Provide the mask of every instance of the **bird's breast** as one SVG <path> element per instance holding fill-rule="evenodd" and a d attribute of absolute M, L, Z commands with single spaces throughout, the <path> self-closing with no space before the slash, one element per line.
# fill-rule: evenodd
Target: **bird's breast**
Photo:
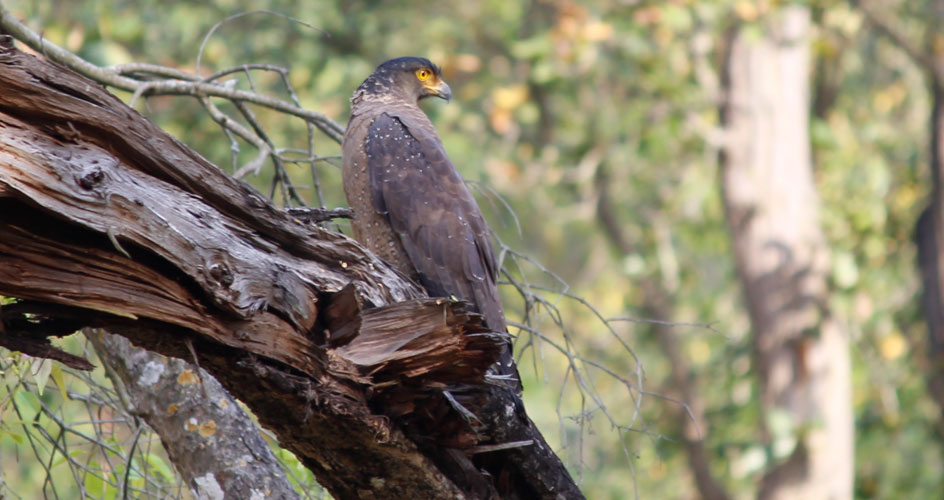
<path fill-rule="evenodd" d="M 348 127 L 342 147 L 343 165 L 342 174 L 344 191 L 349 205 L 355 214 L 351 221 L 354 239 L 406 276 L 418 282 L 416 270 L 403 247 L 386 214 L 381 208 L 375 205 L 371 192 L 370 167 L 365 148 L 371 123 L 374 119 L 363 115 L 355 115 Z"/>

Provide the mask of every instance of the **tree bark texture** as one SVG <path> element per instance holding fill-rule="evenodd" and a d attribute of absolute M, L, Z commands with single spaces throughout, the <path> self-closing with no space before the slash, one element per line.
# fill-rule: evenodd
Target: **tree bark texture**
<path fill-rule="evenodd" d="M 808 133 L 810 60 L 809 36 L 810 16 L 807 7 L 789 6 L 767 20 L 760 40 L 738 31 L 731 37 L 723 68 L 726 97 L 721 112 L 727 138 L 721 156 L 723 200 L 739 278 L 742 284 L 753 331 L 754 368 L 759 377 L 765 439 L 774 451 L 796 440 L 789 457 L 766 472 L 758 498 L 804 498 L 847 499 L 852 497 L 853 475 L 853 417 L 851 403 L 850 357 L 848 340 L 829 313 L 827 284 L 828 252 L 819 222 L 818 199 L 814 184 Z M 787 433 L 769 424 L 780 416 L 788 416 L 791 430 Z"/>
<path fill-rule="evenodd" d="M 45 338 L 88 326 L 104 328 L 158 353 L 189 360 L 193 357 L 278 436 L 282 446 L 294 452 L 336 498 L 580 498 L 579 490 L 514 398 L 503 389 L 487 385 L 483 376 L 500 352 L 502 337 L 485 329 L 479 316 L 446 299 L 430 299 L 416 286 L 347 237 L 296 220 L 247 185 L 232 178 L 171 137 L 96 84 L 57 65 L 17 51 L 8 36 L 0 38 L 0 295 L 21 299 L 0 309 L 0 345 L 16 344 L 19 351 L 81 362 L 50 350 Z M 511 441 L 521 444 L 480 454 Z M 460 405 L 478 418 L 463 416 Z"/>
<path fill-rule="evenodd" d="M 293 500 L 299 498 L 277 459 L 260 434 L 253 421 L 210 374 L 180 359 L 167 358 L 133 346 L 124 338 L 99 330 L 86 330 L 86 334 L 116 384 L 124 387 L 134 414 L 143 419 L 160 437 L 169 457 L 196 498 L 215 498 Z"/>

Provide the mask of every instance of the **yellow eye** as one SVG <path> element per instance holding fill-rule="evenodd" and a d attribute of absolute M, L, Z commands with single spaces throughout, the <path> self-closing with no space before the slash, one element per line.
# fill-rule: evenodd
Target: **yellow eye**
<path fill-rule="evenodd" d="M 429 69 L 425 68 L 421 69 L 420 69 L 415 72 L 416 77 L 421 81 L 425 81 L 429 79 L 432 75 L 432 73 Z"/>

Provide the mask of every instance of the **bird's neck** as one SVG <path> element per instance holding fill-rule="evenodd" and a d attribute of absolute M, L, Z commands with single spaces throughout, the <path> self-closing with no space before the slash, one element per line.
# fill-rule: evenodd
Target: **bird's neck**
<path fill-rule="evenodd" d="M 352 107 L 352 112 L 357 113 L 359 109 L 366 105 L 377 104 L 394 105 L 392 104 L 418 106 L 416 98 L 408 96 L 402 90 L 370 76 L 354 92 L 351 99 Z"/>

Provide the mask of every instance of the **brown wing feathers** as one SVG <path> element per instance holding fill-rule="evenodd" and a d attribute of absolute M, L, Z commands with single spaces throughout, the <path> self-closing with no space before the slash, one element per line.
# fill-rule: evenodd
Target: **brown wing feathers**
<path fill-rule="evenodd" d="M 471 303 L 485 316 L 489 327 L 497 331 L 505 331 L 504 319 L 495 287 L 496 269 L 492 259 L 488 228 L 472 196 L 438 143 L 417 140 L 399 118 L 383 113 L 370 126 L 366 146 L 372 198 L 376 209 L 384 213 L 414 265 L 423 285 L 434 296 L 453 296 Z"/>

